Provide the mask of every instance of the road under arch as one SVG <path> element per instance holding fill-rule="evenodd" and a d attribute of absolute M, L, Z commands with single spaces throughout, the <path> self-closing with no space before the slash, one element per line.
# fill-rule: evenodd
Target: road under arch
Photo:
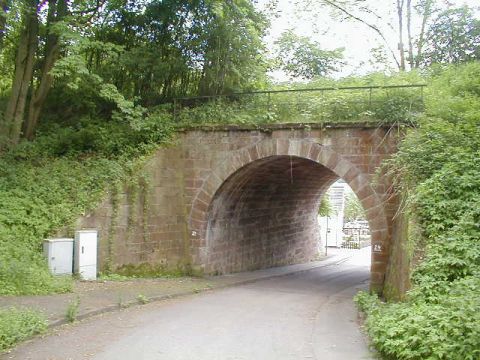
<path fill-rule="evenodd" d="M 208 257 L 206 268 L 207 272 L 224 273 L 251 270 L 294 263 L 299 263 L 311 260 L 318 254 L 319 233 L 317 217 L 320 200 L 330 185 L 338 179 L 337 175 L 327 168 L 311 160 L 295 156 L 282 155 L 269 157 L 251 162 L 229 177 L 216 193 L 210 205 L 208 215 L 207 239 Z"/>

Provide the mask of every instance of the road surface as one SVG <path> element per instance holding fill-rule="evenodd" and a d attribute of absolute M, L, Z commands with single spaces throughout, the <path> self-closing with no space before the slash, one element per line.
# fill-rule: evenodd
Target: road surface
<path fill-rule="evenodd" d="M 291 275 L 264 280 L 254 283 L 146 305 L 96 317 L 72 326 L 65 326 L 42 338 L 37 338 L 20 346 L 1 359 L 64 360 L 90 359 L 101 360 L 256 360 L 295 360 L 302 359 L 335 360 L 372 359 L 364 338 L 360 331 L 352 298 L 357 291 L 368 286 L 369 267 L 364 260 L 369 250 L 357 251 L 358 255 L 342 263 Z"/>

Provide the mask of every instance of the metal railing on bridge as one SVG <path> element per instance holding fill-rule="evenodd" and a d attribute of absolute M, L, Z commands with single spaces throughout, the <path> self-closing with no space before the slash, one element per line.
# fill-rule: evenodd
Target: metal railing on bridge
<path fill-rule="evenodd" d="M 361 122 L 373 121 L 378 122 L 394 122 L 411 123 L 424 108 L 423 95 L 426 84 L 412 84 L 409 85 L 359 86 L 312 88 L 271 90 L 191 97 L 175 98 L 173 104 L 173 112 L 175 120 L 179 123 L 207 124 L 214 123 L 286 123 Z"/>

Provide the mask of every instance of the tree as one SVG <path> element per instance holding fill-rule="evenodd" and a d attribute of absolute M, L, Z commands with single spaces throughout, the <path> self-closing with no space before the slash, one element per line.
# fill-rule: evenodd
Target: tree
<path fill-rule="evenodd" d="M 20 34 L 16 51 L 15 66 L 12 83 L 12 88 L 4 115 L 3 122 L 0 126 L 7 137 L 7 142 L 14 144 L 18 143 L 22 134 L 29 139 L 33 137 L 43 106 L 53 83 L 51 72 L 61 52 L 61 33 L 62 29 L 59 25 L 70 12 L 68 0 L 24 0 L 20 5 L 22 21 L 20 27 Z M 72 21 L 79 19 L 72 17 Z"/>
<path fill-rule="evenodd" d="M 28 93 L 33 75 L 35 56 L 38 45 L 38 34 L 39 24 L 37 12 L 39 4 L 37 0 L 25 0 L 24 9 L 22 16 L 22 30 L 20 35 L 15 64 L 15 70 L 11 93 L 4 115 L 3 124 L 3 133 L 7 135 L 7 139 L 10 143 L 15 144 L 19 141 L 23 122 Z"/>
<path fill-rule="evenodd" d="M 289 74 L 295 77 L 300 77 L 306 79 L 310 79 L 322 76 L 326 76 L 337 70 L 337 66 L 342 64 L 341 59 L 343 59 L 343 48 L 338 48 L 334 50 L 323 50 L 318 42 L 313 41 L 307 37 L 295 35 L 291 30 L 283 33 L 279 39 L 275 43 L 277 47 L 277 60 L 280 68 Z"/>
<path fill-rule="evenodd" d="M 426 26 L 436 9 L 434 8 L 435 0 L 423 0 L 418 2 L 418 3 L 415 7 L 416 12 L 421 16 L 421 22 L 420 31 L 417 38 L 416 43 L 416 56 L 415 56 L 412 49 L 412 52 L 409 57 L 413 60 L 413 67 L 418 68 L 420 65 L 420 60 L 422 56 L 424 47 L 425 39 Z M 409 35 L 410 42 L 411 44 L 411 35 Z"/>
<path fill-rule="evenodd" d="M 6 28 L 6 23 L 8 8 L 8 4 L 6 0 L 0 0 L 0 49 L 2 48 L 3 44 L 3 40 L 5 36 Z"/>
<path fill-rule="evenodd" d="M 157 105 L 179 96 L 223 93 L 258 87 L 264 83 L 267 65 L 264 59 L 263 37 L 267 24 L 266 15 L 256 10 L 252 0 L 140 0 L 19 0 L 15 2 L 0 0 L 0 42 L 7 36 L 9 45 L 8 57 L 3 50 L 0 59 L 2 63 L 2 87 L 8 86 L 9 81 L 3 81 L 5 77 L 11 77 L 12 85 L 7 106 L 0 121 L 1 133 L 10 144 L 16 144 L 22 136 L 28 139 L 33 138 L 43 114 L 50 112 L 63 119 L 72 114 L 102 115 L 105 119 L 117 115 L 128 121 L 137 120 L 144 114 L 143 107 Z M 9 57 L 15 57 L 15 67 Z"/>
<path fill-rule="evenodd" d="M 425 45 L 425 49 L 420 59 L 423 66 L 428 66 L 434 63 L 454 63 L 456 64 L 476 60 L 480 60 L 480 19 L 476 19 L 471 9 L 464 5 L 463 7 L 451 9 L 441 12 L 433 21 L 428 28 Z"/>
<path fill-rule="evenodd" d="M 264 45 L 262 40 L 268 23 L 264 15 L 258 12 L 251 1 L 239 0 L 232 1 L 212 1 L 209 10 L 210 15 L 206 25 L 202 30 L 205 45 L 203 49 L 202 70 L 199 86 L 199 94 L 204 95 L 217 94 L 227 92 L 240 91 L 254 84 L 258 86 L 260 82 L 265 80 L 264 76 L 266 72 L 266 64 L 264 60 Z"/>
<path fill-rule="evenodd" d="M 332 215 L 334 211 L 330 201 L 329 195 L 330 194 L 326 193 L 322 196 L 318 212 L 319 216 L 330 216 Z"/>
<path fill-rule="evenodd" d="M 365 220 L 366 218 L 364 209 L 357 197 L 356 197 L 354 193 L 349 193 L 346 198 L 345 208 L 344 213 L 345 220 L 348 222 L 349 221 L 360 220 Z"/>
<path fill-rule="evenodd" d="M 138 102 L 144 106 L 150 106 L 171 100 L 173 97 L 203 94 L 215 94 L 223 92 L 237 91 L 258 85 L 263 81 L 266 70 L 266 64 L 263 58 L 264 49 L 262 40 L 267 24 L 265 16 L 256 10 L 251 1 L 242 0 L 228 1 L 211 0 L 207 1 L 194 0 L 186 1 L 177 0 L 133 2 L 117 0 L 108 2 L 102 15 L 102 19 L 89 29 L 88 37 L 94 46 L 83 47 L 82 53 L 88 64 L 88 69 L 114 85 L 128 98 L 136 98 Z M 111 51 L 112 45 L 120 49 L 121 56 L 112 56 Z"/>
<path fill-rule="evenodd" d="M 67 0 L 50 0 L 49 4 L 46 27 L 45 43 L 42 54 L 39 59 L 40 67 L 38 75 L 37 86 L 33 89 L 29 104 L 27 117 L 23 124 L 23 136 L 29 139 L 33 138 L 36 127 L 47 96 L 53 84 L 53 77 L 51 73 L 52 69 L 60 55 L 61 43 L 59 30 L 55 29 L 55 25 L 63 21 L 68 11 L 68 4 Z"/>
<path fill-rule="evenodd" d="M 433 15 L 438 9 L 437 0 L 395 0 L 395 8 L 390 9 L 386 8 L 384 3 L 375 2 L 366 0 L 362 1 L 352 0 L 322 0 L 318 2 L 322 8 L 328 8 L 333 11 L 333 15 L 341 21 L 347 20 L 361 23 L 371 30 L 381 41 L 388 51 L 400 71 L 409 68 L 414 68 L 419 66 L 419 62 L 418 57 L 422 54 L 425 38 L 425 33 L 427 26 Z M 310 0 L 304 0 L 304 6 L 310 10 L 315 9 L 315 3 Z M 392 44 L 390 39 L 394 37 L 398 39 L 397 44 Z M 415 32 L 413 24 L 414 23 L 420 24 Z M 384 16 L 387 11 L 388 16 Z"/>

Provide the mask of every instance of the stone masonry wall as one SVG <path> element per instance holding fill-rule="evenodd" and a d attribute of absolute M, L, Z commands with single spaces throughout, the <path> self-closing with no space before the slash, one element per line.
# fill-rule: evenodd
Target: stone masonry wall
<path fill-rule="evenodd" d="M 371 127 L 360 124 L 326 127 L 297 125 L 274 125 L 262 130 L 235 127 L 199 129 L 179 132 L 176 143 L 167 148 L 160 148 L 144 168 L 150 184 L 133 192 L 126 186 L 117 197 L 111 196 L 94 212 L 79 222 L 80 227 L 94 227 L 100 229 L 99 260 L 101 267 L 146 263 L 173 268 L 180 265 L 190 264 L 209 273 L 237 271 L 307 261 L 316 254 L 316 213 L 321 196 L 331 183 L 341 177 L 351 186 L 366 210 L 372 234 L 372 287 L 378 289 L 382 287 L 387 267 L 392 230 L 392 218 L 396 210 L 396 203 L 390 192 L 390 182 L 387 176 L 375 174 L 382 161 L 396 151 L 399 134 L 388 127 Z"/>

